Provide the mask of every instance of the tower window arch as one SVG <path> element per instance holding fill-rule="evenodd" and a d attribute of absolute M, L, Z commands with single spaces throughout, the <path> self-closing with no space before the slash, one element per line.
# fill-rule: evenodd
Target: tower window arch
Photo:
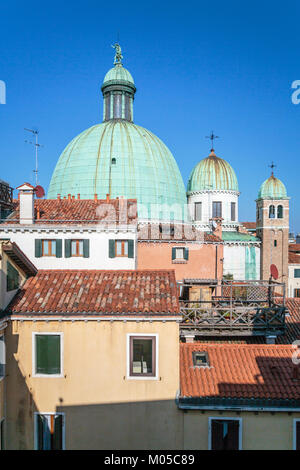
<path fill-rule="evenodd" d="M 277 207 L 277 218 L 278 218 L 282 219 L 283 217 L 283 207 L 284 206 L 280 205 Z"/>
<path fill-rule="evenodd" d="M 269 218 L 275 218 L 275 207 L 274 205 L 270 205 L 269 208 Z"/>

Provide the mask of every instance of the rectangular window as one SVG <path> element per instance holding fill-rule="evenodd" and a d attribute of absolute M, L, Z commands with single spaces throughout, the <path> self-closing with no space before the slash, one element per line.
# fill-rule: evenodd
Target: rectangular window
<path fill-rule="evenodd" d="M 20 284 L 20 278 L 19 273 L 10 262 L 7 261 L 7 268 L 6 287 L 7 291 L 18 289 Z"/>
<path fill-rule="evenodd" d="M 128 257 L 128 241 L 126 240 L 116 240 L 115 243 L 115 256 L 118 257 Z"/>
<path fill-rule="evenodd" d="M 83 257 L 83 240 L 71 240 L 71 256 L 74 257 Z"/>
<path fill-rule="evenodd" d="M 155 377 L 156 375 L 156 336 L 130 336 L 130 368 L 129 373 L 130 377 Z"/>
<path fill-rule="evenodd" d="M 300 298 L 300 289 L 294 289 L 294 297 Z"/>
<path fill-rule="evenodd" d="M 236 204 L 235 202 L 231 202 L 231 221 L 235 221 L 236 219 Z"/>
<path fill-rule="evenodd" d="M 222 217 L 222 202 L 214 201 L 212 204 L 212 217 Z"/>
<path fill-rule="evenodd" d="M 198 367 L 209 366 L 208 354 L 204 351 L 193 351 L 193 363 L 194 367 Z"/>
<path fill-rule="evenodd" d="M 42 256 L 56 256 L 56 240 L 42 240 Z"/>
<path fill-rule="evenodd" d="M 274 240 L 274 247 L 277 247 L 277 240 Z"/>
<path fill-rule="evenodd" d="M 175 260 L 183 261 L 183 260 L 187 261 L 189 258 L 189 250 L 188 248 L 180 247 L 173 247 L 172 250 L 172 258 L 173 262 Z"/>
<path fill-rule="evenodd" d="M 52 414 L 45 414 L 35 413 L 35 450 L 64 450 L 64 442 L 65 438 L 64 433 L 64 414 L 60 413 Z"/>
<path fill-rule="evenodd" d="M 201 221 L 202 219 L 202 203 L 200 202 L 196 202 L 195 205 L 195 212 L 194 217 L 195 221 Z"/>
<path fill-rule="evenodd" d="M 300 269 L 294 269 L 294 278 L 300 278 Z"/>
<path fill-rule="evenodd" d="M 240 428 L 241 424 L 239 419 L 220 419 L 210 418 L 210 450 L 237 450 L 241 449 Z"/>
<path fill-rule="evenodd" d="M 33 333 L 34 337 L 34 366 L 33 375 L 41 375 L 60 376 L 62 373 L 62 347 L 61 340 L 62 334 L 53 334 Z"/>

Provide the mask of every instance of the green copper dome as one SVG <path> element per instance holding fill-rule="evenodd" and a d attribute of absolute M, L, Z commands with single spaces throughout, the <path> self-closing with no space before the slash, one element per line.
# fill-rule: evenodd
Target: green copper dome
<path fill-rule="evenodd" d="M 63 196 L 80 194 L 81 199 L 92 199 L 96 193 L 100 199 L 104 199 L 109 192 L 112 197 L 137 198 L 139 204 L 146 205 L 149 209 L 151 204 L 157 204 L 180 205 L 173 215 L 176 220 L 182 220 L 182 207 L 186 202 L 185 187 L 179 170 L 175 160 L 170 151 L 161 140 L 149 131 L 139 126 L 125 120 L 110 120 L 104 123 L 93 126 L 80 134 L 71 141 L 60 156 L 52 177 L 48 193 L 48 199 L 57 198 L 57 193 Z M 152 213 L 152 218 L 158 218 L 159 214 Z M 141 218 L 149 218 L 143 215 L 139 210 Z M 161 215 L 159 216 L 164 219 L 169 217 Z"/>
<path fill-rule="evenodd" d="M 133 103 L 136 90 L 132 76 L 122 65 L 122 58 L 121 47 L 117 43 L 113 46 L 116 50 L 114 66 L 106 75 L 101 89 L 104 101 L 103 114 L 103 123 L 95 125 L 84 131 L 72 140 L 62 153 L 58 161 L 51 180 L 48 193 L 48 198 L 53 199 L 59 194 L 63 197 L 69 194 L 76 196 L 80 194 L 80 199 L 92 199 L 96 193 L 99 199 L 105 199 L 108 193 L 112 197 L 137 198 L 139 215 L 141 219 L 168 219 L 183 220 L 186 201 L 186 196 L 184 184 L 176 162 L 172 154 L 162 141 L 148 130 L 133 123 Z"/>
<path fill-rule="evenodd" d="M 287 197 L 287 192 L 285 186 L 278 178 L 274 177 L 273 172 L 272 174 L 268 179 L 264 181 L 260 188 L 258 195 L 259 199 L 263 198 L 270 199 L 286 199 Z"/>
<path fill-rule="evenodd" d="M 105 76 L 103 84 L 107 84 L 107 82 L 116 81 L 122 81 L 129 82 L 133 84 L 134 84 L 134 81 L 132 76 L 129 71 L 120 64 L 116 64 L 113 68 L 109 70 Z"/>
<path fill-rule="evenodd" d="M 191 174 L 188 183 L 188 193 L 190 193 L 205 190 L 222 190 L 239 191 L 236 174 L 230 164 L 224 160 L 216 156 L 212 148 L 210 155 L 206 158 L 202 160 L 196 165 Z"/>

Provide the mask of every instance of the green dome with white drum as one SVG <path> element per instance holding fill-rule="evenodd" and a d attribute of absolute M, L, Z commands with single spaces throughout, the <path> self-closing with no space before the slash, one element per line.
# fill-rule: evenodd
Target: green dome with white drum
<path fill-rule="evenodd" d="M 115 66 L 106 74 L 102 87 L 104 102 L 103 122 L 95 125 L 84 131 L 72 140 L 61 154 L 52 176 L 48 192 L 48 198 L 53 199 L 59 194 L 63 197 L 69 194 L 74 195 L 80 194 L 80 199 L 93 199 L 95 194 L 101 199 L 105 199 L 108 193 L 112 197 L 137 198 L 139 215 L 141 219 L 156 218 L 168 219 L 170 214 L 161 212 L 161 204 L 172 206 L 172 219 L 183 220 L 183 209 L 186 202 L 186 194 L 184 184 L 177 164 L 171 152 L 159 138 L 146 129 L 133 123 L 133 102 L 136 89 L 131 75 L 123 66 L 120 46 L 116 44 Z M 144 210 L 150 210 L 151 205 L 152 212 L 147 214 Z M 153 209 L 156 204 L 158 209 Z"/>
<path fill-rule="evenodd" d="M 216 156 L 212 148 L 210 155 L 206 158 L 202 160 L 196 165 L 191 174 L 188 183 L 187 191 L 189 195 L 194 192 L 206 190 L 225 190 L 239 192 L 236 174 L 230 164 L 224 160 Z"/>

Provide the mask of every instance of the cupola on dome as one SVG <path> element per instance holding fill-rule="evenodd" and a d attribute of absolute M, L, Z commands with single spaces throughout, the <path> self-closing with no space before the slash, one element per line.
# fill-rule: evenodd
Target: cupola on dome
<path fill-rule="evenodd" d="M 188 194 L 199 191 L 206 190 L 225 190 L 239 192 L 236 174 L 229 163 L 216 155 L 213 149 L 212 150 L 208 157 L 200 161 L 194 168 L 189 178 L 187 190 Z"/>
<path fill-rule="evenodd" d="M 270 177 L 262 183 L 262 184 L 259 191 L 258 196 L 259 199 L 286 199 L 287 197 L 287 192 L 284 184 L 277 178 L 272 173 Z"/>

